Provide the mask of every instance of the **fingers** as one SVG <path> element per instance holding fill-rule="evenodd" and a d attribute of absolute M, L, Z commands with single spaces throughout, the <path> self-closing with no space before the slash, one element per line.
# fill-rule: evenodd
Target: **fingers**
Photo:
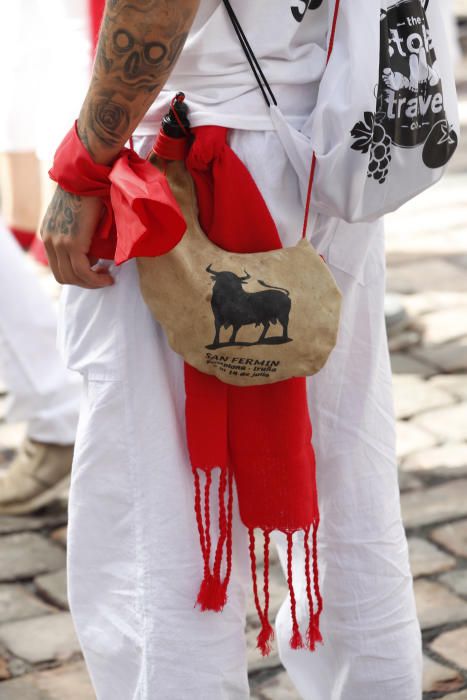
<path fill-rule="evenodd" d="M 63 284 L 62 278 L 60 272 L 56 253 L 53 245 L 51 240 L 44 240 L 44 243 L 46 250 L 51 270 L 56 280 L 61 284 Z"/>
<path fill-rule="evenodd" d="M 63 247 L 57 249 L 57 255 L 59 271 L 64 284 L 70 284 L 78 286 L 86 286 L 80 278 L 75 274 L 69 254 L 64 245 Z"/>
<path fill-rule="evenodd" d="M 49 259 L 50 266 L 57 281 L 61 284 L 69 284 L 89 289 L 97 289 L 112 285 L 114 281 L 111 275 L 105 270 L 92 270 L 90 261 L 84 253 L 78 252 L 73 249 L 72 245 L 68 244 L 67 239 L 63 240 L 57 239 L 50 239 L 45 241 L 45 245 Z"/>
<path fill-rule="evenodd" d="M 91 269 L 91 263 L 87 255 L 80 253 L 76 253 L 70 257 L 70 259 L 73 271 L 76 276 L 81 282 L 81 283 L 89 288 L 96 289 L 112 285 L 114 281 L 112 277 L 107 271 L 106 269 L 95 270 Z"/>

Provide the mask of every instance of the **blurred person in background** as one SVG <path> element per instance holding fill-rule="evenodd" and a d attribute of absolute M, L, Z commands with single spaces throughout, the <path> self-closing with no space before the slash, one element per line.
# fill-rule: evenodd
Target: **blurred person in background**
<path fill-rule="evenodd" d="M 26 437 L 9 468 L 0 474 L 0 514 L 27 514 L 47 505 L 63 492 L 69 480 L 78 416 L 81 384 L 77 376 L 66 369 L 56 349 L 56 312 L 37 275 L 18 247 L 31 251 L 38 261 L 46 262 L 42 244 L 36 233 L 41 214 L 51 196 L 52 188 L 47 174 L 56 147 L 66 130 L 85 93 L 90 68 L 90 39 L 88 14 L 81 0 L 17 0 L 13 3 L 0 3 L 0 57 L 3 66 L 9 67 L 0 74 L 2 101 L 0 112 L 0 190 L 2 219 L 0 223 L 0 370 L 9 394 L 7 420 L 27 422 Z"/>

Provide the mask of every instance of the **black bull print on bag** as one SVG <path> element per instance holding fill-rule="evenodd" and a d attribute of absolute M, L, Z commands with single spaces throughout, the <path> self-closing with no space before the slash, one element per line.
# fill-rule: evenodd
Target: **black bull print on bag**
<path fill-rule="evenodd" d="M 214 282 L 211 303 L 214 318 L 215 334 L 213 344 L 206 346 L 209 350 L 233 345 L 244 346 L 287 343 L 292 340 L 288 335 L 289 318 L 292 304 L 289 291 L 266 283 L 258 279 L 259 284 L 267 289 L 263 291 L 247 292 L 243 288 L 251 278 L 248 273 L 241 277 L 229 271 L 215 271 L 210 264 L 206 269 Z M 237 335 L 241 328 L 249 325 L 262 326 L 262 330 L 258 339 L 253 342 L 243 342 L 237 340 Z M 282 328 L 282 334 L 266 337 L 270 326 L 279 323 Z M 229 341 L 221 342 L 221 329 L 228 329 L 230 326 L 232 330 Z"/>

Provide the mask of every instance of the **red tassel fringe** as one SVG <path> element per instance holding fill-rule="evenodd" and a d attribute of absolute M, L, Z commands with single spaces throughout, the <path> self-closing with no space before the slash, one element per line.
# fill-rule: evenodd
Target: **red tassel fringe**
<path fill-rule="evenodd" d="M 293 585 L 292 568 L 292 562 L 293 544 L 292 533 L 287 533 L 287 580 L 289 589 L 291 609 L 292 625 L 292 634 L 290 640 L 290 645 L 292 649 L 300 649 L 304 646 L 297 619 L 296 612 L 296 599 Z"/>
<path fill-rule="evenodd" d="M 212 469 L 205 470 L 204 505 L 204 522 L 203 518 L 203 508 L 201 494 L 200 470 L 194 468 L 195 498 L 195 511 L 204 565 L 204 573 L 197 599 L 197 603 L 203 612 L 209 610 L 219 612 L 224 608 L 227 601 L 227 590 L 232 568 L 232 511 L 233 507 L 232 482 L 232 473 L 227 474 L 225 469 L 221 469 L 218 494 L 219 506 L 219 537 L 214 558 L 214 564 L 211 571 L 211 551 L 212 547 L 211 534 L 211 509 L 210 504 L 212 480 Z M 223 579 L 221 573 L 224 550 L 226 550 L 226 571 Z M 228 494 L 227 513 L 225 499 L 227 490 Z"/>
<path fill-rule="evenodd" d="M 221 469 L 218 492 L 219 520 L 219 537 L 214 556 L 214 562 L 211 569 L 211 509 L 210 504 L 212 480 L 212 469 L 202 470 L 194 469 L 195 497 L 195 510 L 204 564 L 204 573 L 197 599 L 197 603 L 203 611 L 222 611 L 227 601 L 227 591 L 232 569 L 232 523 L 233 501 L 233 476 L 231 470 Z M 287 580 L 290 597 L 292 628 L 290 643 L 292 649 L 307 649 L 314 652 L 317 643 L 323 642 L 319 626 L 323 603 L 319 588 L 319 577 L 317 553 L 317 533 L 319 519 L 304 529 L 306 593 L 309 611 L 309 622 L 304 642 L 297 618 L 297 604 L 293 582 L 292 564 L 293 556 L 293 533 L 287 532 Z M 269 655 L 274 637 L 274 631 L 269 620 L 269 565 L 270 530 L 263 530 L 264 540 L 264 565 L 263 582 L 264 604 L 261 605 L 258 588 L 257 567 L 254 530 L 249 528 L 249 545 L 254 601 L 261 625 L 257 640 L 257 647 L 263 656 Z M 200 471 L 205 472 L 204 498 L 202 498 Z M 222 566 L 225 549 L 226 555 L 225 573 L 222 578 Z M 312 529 L 312 552 L 310 552 L 310 535 Z M 313 597 L 313 592 L 316 602 L 316 612 Z"/>

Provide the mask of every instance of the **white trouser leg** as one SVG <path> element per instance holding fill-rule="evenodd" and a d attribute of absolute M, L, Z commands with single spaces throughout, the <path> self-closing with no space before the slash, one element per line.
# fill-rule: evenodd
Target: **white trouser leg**
<path fill-rule="evenodd" d="M 194 510 L 193 478 L 186 448 L 184 417 L 184 384 L 182 360 L 168 348 L 161 328 L 153 320 L 141 297 L 134 260 L 113 272 L 116 282 L 112 288 L 94 291 L 67 289 L 66 314 L 76 314 L 73 332 L 64 339 L 72 362 L 80 365 L 86 375 L 84 401 L 77 436 L 69 505 L 68 569 L 71 610 L 98 700 L 244 700 L 249 697 L 246 669 L 245 620 L 245 589 L 249 587 L 248 549 L 243 528 L 235 512 L 234 533 L 234 573 L 229 592 L 229 601 L 222 613 L 202 613 L 195 605 L 203 568 Z"/>
<path fill-rule="evenodd" d="M 0 223 L 0 362 L 2 377 L 8 388 L 10 397 L 7 419 L 28 422 L 28 436 L 37 441 L 60 444 L 70 444 L 74 442 L 78 417 L 81 382 L 75 374 L 67 370 L 56 348 L 57 321 L 52 302 L 43 290 L 39 280 L 28 264 L 23 253 L 7 229 Z"/>
<path fill-rule="evenodd" d="M 321 520 L 318 542 L 324 604 L 321 627 L 324 643 L 315 653 L 292 652 L 287 644 L 291 634 L 289 600 L 284 603 L 277 617 L 277 628 L 281 657 L 293 681 L 305 700 L 420 700 L 422 668 L 421 636 L 416 614 L 406 538 L 401 518 L 396 459 L 391 375 L 384 321 L 384 254 L 381 228 L 375 225 L 373 251 L 366 265 L 371 265 L 368 282 L 363 286 L 343 270 L 330 266 L 344 297 L 341 325 L 338 343 L 326 367 L 310 381 L 309 400 L 313 426 Z M 303 564 L 296 567 L 296 582 L 303 618 L 307 613 Z M 352 235 L 352 226 L 340 227 L 344 247 Z M 286 549 L 282 542 L 279 546 L 280 557 L 285 561 Z"/>
<path fill-rule="evenodd" d="M 319 533 L 319 555 L 324 603 L 322 630 L 325 645 L 312 652 L 290 650 L 290 605 L 286 599 L 278 615 L 276 626 L 281 658 L 304 700 L 420 700 L 422 668 L 421 637 L 415 606 L 406 539 L 401 517 L 397 470 L 391 373 L 384 320 L 385 263 L 383 226 L 381 222 L 351 225 L 314 215 L 309 228 L 312 242 L 325 257 L 344 297 L 338 343 L 324 369 L 309 381 L 309 401 L 317 463 L 317 476 L 321 518 Z M 281 146 L 274 134 L 248 134 L 236 131 L 231 143 L 254 177 L 279 228 L 284 245 L 297 243 L 304 210 L 298 198 L 295 172 L 281 153 Z M 304 575 L 304 562 L 296 558 L 294 579 L 303 621 L 308 613 Z M 280 556 L 284 563 L 286 555 L 283 540 L 278 536 Z M 264 168 L 265 153 L 274 168 Z"/>

